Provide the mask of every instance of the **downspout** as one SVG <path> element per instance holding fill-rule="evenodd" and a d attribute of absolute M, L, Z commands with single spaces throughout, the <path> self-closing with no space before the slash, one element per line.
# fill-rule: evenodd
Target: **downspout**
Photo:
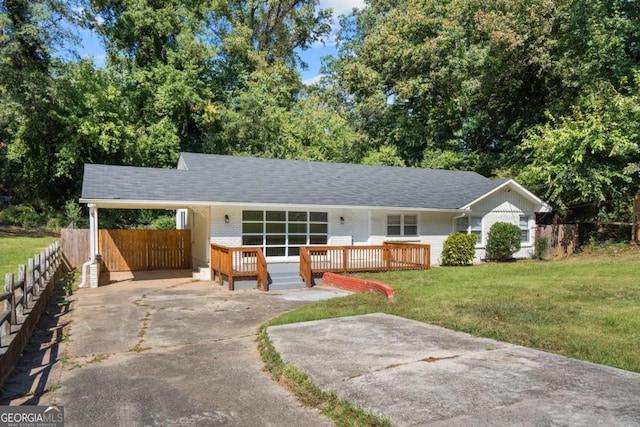
<path fill-rule="evenodd" d="M 90 259 L 82 265 L 81 269 L 82 275 L 81 283 L 77 286 L 80 288 L 85 287 L 87 279 L 86 269 L 92 264 L 96 262 L 97 248 L 98 244 L 97 239 L 97 227 L 98 223 L 97 218 L 97 208 L 95 204 L 89 204 L 89 219 L 90 255 Z"/>

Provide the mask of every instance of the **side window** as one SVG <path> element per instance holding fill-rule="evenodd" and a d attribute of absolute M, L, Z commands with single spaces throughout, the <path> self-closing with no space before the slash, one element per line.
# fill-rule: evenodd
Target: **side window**
<path fill-rule="evenodd" d="M 387 236 L 418 236 L 418 219 L 417 215 L 387 215 Z"/>
<path fill-rule="evenodd" d="M 400 236 L 401 234 L 401 216 L 399 215 L 388 215 L 387 220 L 387 235 L 390 236 Z"/>
<path fill-rule="evenodd" d="M 529 216 L 520 216 L 519 222 L 519 226 L 521 231 L 521 243 L 525 243 L 525 244 L 530 242 Z"/>
<path fill-rule="evenodd" d="M 407 236 L 417 236 L 418 234 L 418 228 L 417 215 L 405 215 L 404 218 L 404 235 Z"/>
<path fill-rule="evenodd" d="M 462 217 L 456 219 L 456 231 L 468 234 L 473 234 L 477 236 L 477 244 L 480 244 L 482 241 L 482 217 Z"/>

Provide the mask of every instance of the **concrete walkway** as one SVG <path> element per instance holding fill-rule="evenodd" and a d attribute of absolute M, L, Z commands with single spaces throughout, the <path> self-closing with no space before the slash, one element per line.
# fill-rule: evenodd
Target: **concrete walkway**
<path fill-rule="evenodd" d="M 81 289 L 74 297 L 70 336 L 63 352 L 66 359 L 49 378 L 49 386 L 59 384 L 59 388 L 40 397 L 38 404 L 45 405 L 54 402 L 65 407 L 65 426 L 327 426 L 332 424 L 317 411 L 302 407 L 296 400 L 262 371 L 263 365 L 256 347 L 256 331 L 260 324 L 277 315 L 305 304 L 310 300 L 342 295 L 331 290 L 295 290 L 265 294 L 258 291 L 230 291 L 209 282 L 192 282 L 190 272 L 179 271 L 168 277 L 166 272 L 144 272 L 133 278 L 95 289 Z"/>
<path fill-rule="evenodd" d="M 270 338 L 284 360 L 289 362 L 308 374 L 314 382 L 324 390 L 333 390 L 351 402 L 400 426 L 640 426 L 640 374 L 580 361 L 488 339 L 479 338 L 422 323 L 384 314 L 372 314 L 271 327 L 267 330 Z"/>

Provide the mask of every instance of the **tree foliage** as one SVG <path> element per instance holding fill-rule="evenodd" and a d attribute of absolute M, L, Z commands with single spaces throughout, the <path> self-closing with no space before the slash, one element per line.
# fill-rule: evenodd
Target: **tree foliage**
<path fill-rule="evenodd" d="M 300 52 L 329 37 L 331 11 L 318 9 L 318 0 L 160 0 L 4 0 L 0 5 L 0 190 L 32 205 L 38 215 L 59 209 L 79 195 L 84 162 L 163 167 L 174 167 L 180 151 L 187 151 L 403 166 L 473 170 L 488 176 L 513 176 L 559 209 L 564 218 L 628 220 L 630 198 L 639 191 L 640 8 L 637 0 L 368 0 L 366 7 L 340 18 L 337 56 L 326 61 L 322 83 L 306 88 L 300 80 Z M 64 51 L 73 43 L 72 27 L 80 25 L 98 34 L 108 54 L 104 68 Z"/>

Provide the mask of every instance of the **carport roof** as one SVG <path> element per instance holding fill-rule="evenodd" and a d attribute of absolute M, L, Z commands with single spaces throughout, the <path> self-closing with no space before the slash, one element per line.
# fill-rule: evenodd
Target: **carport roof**
<path fill-rule="evenodd" d="M 349 164 L 182 153 L 177 169 L 167 169 L 85 164 L 81 202 L 102 205 L 147 203 L 169 208 L 199 204 L 234 204 L 361 207 L 378 208 L 401 208 L 425 210 L 458 210 L 511 182 L 525 192 L 532 200 L 540 202 L 538 198 L 511 180 L 491 180 L 473 172 Z"/>

